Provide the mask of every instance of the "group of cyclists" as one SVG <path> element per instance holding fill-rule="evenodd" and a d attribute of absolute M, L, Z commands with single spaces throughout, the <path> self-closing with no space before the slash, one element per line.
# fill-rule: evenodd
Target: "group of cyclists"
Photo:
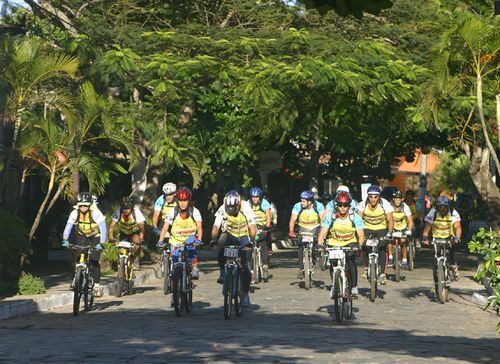
<path fill-rule="evenodd" d="M 304 278 L 303 247 L 299 239 L 305 235 L 313 236 L 317 251 L 333 246 L 357 246 L 363 252 L 361 261 L 367 262 L 367 250 L 364 244 L 367 238 L 375 237 L 380 239 L 378 264 L 382 269 L 378 278 L 380 284 L 386 284 L 386 268 L 396 263 L 393 258 L 392 236 L 396 231 L 401 233 L 402 256 L 401 267 L 406 270 L 408 266 L 406 243 L 416 230 L 416 210 L 413 191 L 407 191 L 404 199 L 402 192 L 394 188 L 391 201 L 382 198 L 380 186 L 373 185 L 368 188 L 366 200 L 358 203 L 353 198 L 348 187 L 341 184 L 332 200 L 325 205 L 318 201 L 311 189 L 301 192 L 299 201 L 293 206 L 289 222 L 289 238 L 299 240 L 298 258 L 299 272 L 297 278 Z M 251 262 L 251 250 L 247 247 L 258 246 L 262 259 L 262 274 L 265 281 L 269 276 L 270 232 L 273 226 L 273 216 L 270 202 L 264 198 L 263 189 L 253 186 L 250 190 L 250 198 L 246 201 L 235 189 L 226 193 L 223 204 L 217 210 L 210 235 L 212 245 L 218 245 L 218 261 L 220 272 L 217 282 L 223 283 L 223 268 L 225 263 L 224 246 L 240 246 L 243 271 L 242 287 L 243 291 L 242 304 L 250 305 L 249 293 L 252 280 Z M 134 266 L 139 267 L 145 231 L 145 217 L 128 196 L 122 199 L 120 208 L 114 212 L 108 227 L 104 216 L 97 206 L 97 199 L 87 192 L 77 195 L 77 202 L 69 216 L 63 235 L 63 246 L 68 248 L 70 235 L 73 229 L 77 245 L 93 244 L 96 249 L 90 257 L 90 271 L 95 291 L 100 287 L 100 251 L 106 241 L 115 243 L 118 231 L 120 241 L 128 241 L 133 244 Z M 187 186 L 179 188 L 173 183 L 165 183 L 162 189 L 163 194 L 156 199 L 152 220 L 153 233 L 158 237 L 157 247 L 163 248 L 167 241 L 170 246 L 183 245 L 189 237 L 194 237 L 194 245 L 188 247 L 192 279 L 199 279 L 199 272 L 196 245 L 200 244 L 203 233 L 201 212 L 191 204 L 192 192 Z M 429 237 L 451 239 L 455 245 L 459 242 L 462 234 L 459 215 L 451 206 L 447 196 L 439 196 L 435 205 L 425 217 L 421 243 L 429 245 Z M 346 261 L 352 296 L 358 296 L 356 253 L 349 252 Z M 458 268 L 456 264 L 455 250 L 451 247 L 450 260 L 457 280 Z"/>

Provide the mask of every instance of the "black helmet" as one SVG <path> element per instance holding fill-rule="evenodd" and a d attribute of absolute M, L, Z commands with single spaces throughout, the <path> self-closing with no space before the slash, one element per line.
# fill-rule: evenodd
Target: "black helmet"
<path fill-rule="evenodd" d="M 131 198 L 127 196 L 124 196 L 121 200 L 121 208 L 124 209 L 132 209 L 133 207 L 133 203 Z"/>
<path fill-rule="evenodd" d="M 392 197 L 393 199 L 396 198 L 403 198 L 403 196 L 400 190 L 396 188 L 395 188 L 392 193 Z"/>
<path fill-rule="evenodd" d="M 92 196 L 90 193 L 86 192 L 82 192 L 77 195 L 77 205 L 80 206 L 89 206 L 91 205 L 93 201 Z"/>

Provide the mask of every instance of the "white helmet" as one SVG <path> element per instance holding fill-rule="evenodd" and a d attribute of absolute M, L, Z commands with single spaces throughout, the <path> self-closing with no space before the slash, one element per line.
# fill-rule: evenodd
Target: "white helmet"
<path fill-rule="evenodd" d="M 177 186 L 173 183 L 172 183 L 168 182 L 170 183 L 165 183 L 162 188 L 163 193 L 169 195 L 167 194 L 172 194 L 176 192 L 177 188 Z"/>
<path fill-rule="evenodd" d="M 343 192 L 345 192 L 350 193 L 350 192 L 349 188 L 345 185 L 341 185 L 337 188 L 336 193 Z"/>

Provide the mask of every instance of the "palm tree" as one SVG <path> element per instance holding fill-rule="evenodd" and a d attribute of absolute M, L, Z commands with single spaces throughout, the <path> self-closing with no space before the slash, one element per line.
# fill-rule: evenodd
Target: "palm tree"
<path fill-rule="evenodd" d="M 8 183 L 18 187 L 19 178 L 18 174 L 12 176 L 11 171 L 19 172 L 19 161 L 17 151 L 20 138 L 27 120 L 33 117 L 38 106 L 53 107 L 60 110 L 68 108 L 72 99 L 61 85 L 62 80 L 76 77 L 78 65 L 78 60 L 72 57 L 49 48 L 44 42 L 35 38 L 25 38 L 18 40 L 13 40 L 8 37 L 1 40 L 0 51 L 0 67 L 2 67 L 0 86 L 4 96 L 0 97 L 0 103 L 3 107 L 0 114 L 2 121 L 13 123 L 13 131 L 9 145 L 4 145 L 5 153 L 4 168 L 0 184 L 0 202 L 6 198 L 5 190 Z M 9 197 L 18 195 L 12 192 L 17 188 L 9 189 Z"/>

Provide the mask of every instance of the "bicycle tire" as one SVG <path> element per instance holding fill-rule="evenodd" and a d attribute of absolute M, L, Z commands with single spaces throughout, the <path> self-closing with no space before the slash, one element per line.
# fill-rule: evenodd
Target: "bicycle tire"
<path fill-rule="evenodd" d="M 436 292 L 438 299 L 438 301 L 442 304 L 446 303 L 445 302 L 444 291 L 444 278 L 445 280 L 444 273 L 444 267 L 442 261 L 439 261 L 437 265 L 437 275 Z"/>
<path fill-rule="evenodd" d="M 413 239 L 409 239 L 408 242 L 408 256 L 409 270 L 412 271 L 416 268 L 414 266 L 415 250 L 415 240 Z"/>
<path fill-rule="evenodd" d="M 188 313 L 192 312 L 193 296 L 193 286 L 191 276 L 188 274 L 186 278 L 186 286 L 185 309 L 186 313 Z"/>
<path fill-rule="evenodd" d="M 94 300 L 94 296 L 93 287 L 89 287 L 88 283 L 88 279 L 86 279 L 84 290 L 85 290 L 84 295 L 84 307 L 86 312 L 91 311 L 93 306 Z"/>
<path fill-rule="evenodd" d="M 81 296 L 82 289 L 81 284 L 82 286 L 83 271 L 81 267 L 77 267 L 75 271 L 74 285 L 73 290 L 74 293 L 73 298 L 73 316 L 77 316 L 79 312 Z"/>
<path fill-rule="evenodd" d="M 243 272 L 241 268 L 238 268 L 237 286 L 236 293 L 234 296 L 234 302 L 235 312 L 236 316 L 241 316 L 243 311 L 242 297 L 243 295 Z"/>
<path fill-rule="evenodd" d="M 167 255 L 167 259 L 163 259 L 163 287 L 164 295 L 167 295 L 171 293 L 171 283 L 170 264 L 170 260 Z"/>
<path fill-rule="evenodd" d="M 263 270 L 262 257 L 259 250 L 257 253 L 257 263 L 258 268 L 257 273 L 258 271 L 257 280 L 260 284 L 261 283 L 263 279 Z"/>
<path fill-rule="evenodd" d="M 123 293 L 124 278 L 125 274 L 125 269 L 124 258 L 120 256 L 118 263 L 117 278 L 116 297 L 121 297 Z"/>
<path fill-rule="evenodd" d="M 401 273 L 400 254 L 400 246 L 398 245 L 395 250 L 394 263 L 395 274 L 395 278 L 396 282 L 400 282 L 401 278 Z"/>
<path fill-rule="evenodd" d="M 309 249 L 305 247 L 303 256 L 304 264 L 304 285 L 306 290 L 308 290 L 312 287 L 311 276 L 310 257 L 309 258 L 310 253 Z"/>
<path fill-rule="evenodd" d="M 226 271 L 224 277 L 224 317 L 225 319 L 229 319 L 231 318 L 232 308 L 233 297 L 232 293 L 233 291 L 233 278 L 232 269 L 228 269 L 226 266 Z"/>
<path fill-rule="evenodd" d="M 369 269 L 370 269 L 370 302 L 374 302 L 376 297 L 377 291 L 377 283 L 378 278 L 377 274 L 376 263 L 375 261 L 371 261 Z"/>
<path fill-rule="evenodd" d="M 252 254 L 252 268 L 254 276 L 254 283 L 258 283 L 260 282 L 259 271 L 259 266 L 257 249 L 255 248 L 254 247 Z"/>
<path fill-rule="evenodd" d="M 172 289 L 174 309 L 177 316 L 182 316 L 185 311 L 184 309 L 182 295 L 183 295 L 182 288 L 182 276 L 183 272 L 181 266 L 175 268 L 173 275 L 173 285 Z"/>
<path fill-rule="evenodd" d="M 333 285 L 334 283 L 333 297 L 334 301 L 335 313 L 336 320 L 338 323 L 342 323 L 344 311 L 343 310 L 343 299 L 341 290 L 342 284 L 341 272 L 337 269 L 334 274 Z"/>

